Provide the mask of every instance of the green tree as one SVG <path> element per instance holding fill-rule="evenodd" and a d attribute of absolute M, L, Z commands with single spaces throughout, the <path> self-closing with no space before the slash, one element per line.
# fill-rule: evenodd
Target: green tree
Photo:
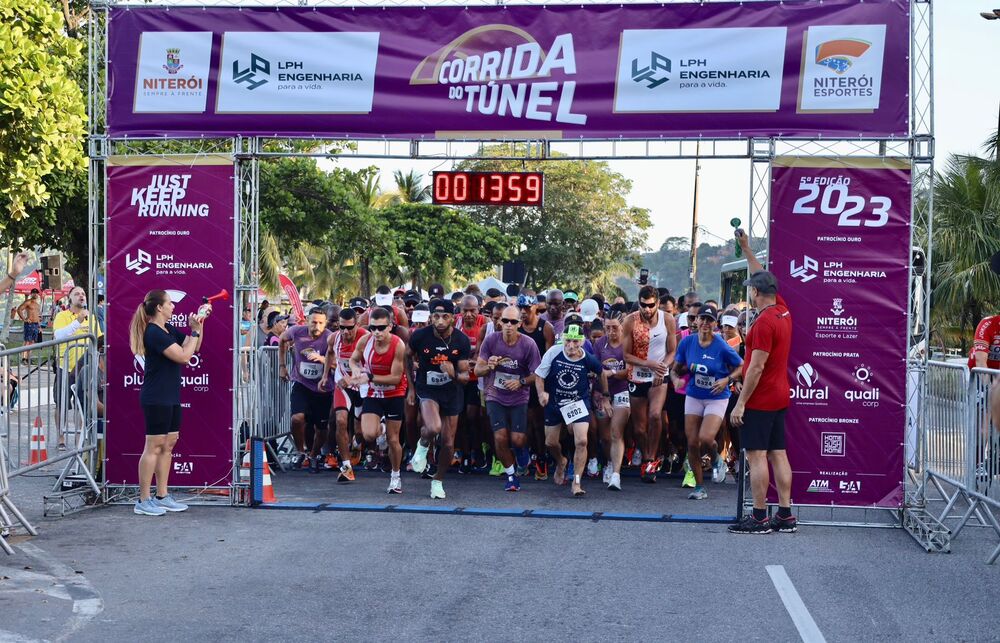
<path fill-rule="evenodd" d="M 430 200 L 431 194 L 431 186 L 427 186 L 423 185 L 423 177 L 413 169 L 404 174 L 401 170 L 395 170 L 393 174 L 395 184 L 397 189 L 395 193 L 388 195 L 391 203 L 422 203 Z"/>
<path fill-rule="evenodd" d="M 85 134 L 85 101 L 76 73 L 83 61 L 81 42 L 68 36 L 61 13 L 45 0 L 0 0 L 0 141 L 0 196 L 15 221 L 28 215 L 28 209 L 44 206 L 51 196 L 44 179 L 56 171 L 82 170 L 86 168 L 81 142 Z"/>
<path fill-rule="evenodd" d="M 487 206 L 467 208 L 474 221 L 521 239 L 522 246 L 510 257 L 524 261 L 528 271 L 528 283 L 538 288 L 553 286 L 580 288 L 599 275 L 622 263 L 638 266 L 640 252 L 646 243 L 647 231 L 651 224 L 648 210 L 627 205 L 631 182 L 608 167 L 604 162 L 567 160 L 531 161 L 502 160 L 498 158 L 462 162 L 457 169 L 469 171 L 543 171 L 545 175 L 544 208 Z M 485 155 L 500 157 L 523 156 L 523 144 L 505 144 L 484 148 Z"/>
<path fill-rule="evenodd" d="M 449 281 L 452 276 L 467 279 L 503 261 L 518 241 L 516 237 L 505 234 L 490 226 L 477 223 L 465 213 L 440 206 L 415 203 L 402 203 L 380 210 L 379 216 L 390 230 L 402 264 L 415 287 L 434 280 Z"/>
<path fill-rule="evenodd" d="M 971 330 L 986 313 L 995 314 L 1000 308 L 1000 276 L 991 271 L 990 258 L 997 251 L 1000 234 L 1000 165 L 996 160 L 971 156 L 952 156 L 944 172 L 937 175 L 934 189 L 933 254 L 932 277 L 933 316 L 937 324 L 958 325 L 964 350 L 966 330 Z M 927 235 L 918 230 L 918 237 Z"/>

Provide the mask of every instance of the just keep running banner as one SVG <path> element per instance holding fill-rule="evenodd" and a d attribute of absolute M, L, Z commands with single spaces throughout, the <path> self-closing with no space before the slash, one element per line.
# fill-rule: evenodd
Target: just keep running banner
<path fill-rule="evenodd" d="M 907 136 L 909 0 L 747 1 L 741 2 L 465 7 L 123 7 L 110 9 L 108 31 L 108 128 L 111 135 L 232 135 L 422 138 L 619 138 L 794 136 Z"/>
<path fill-rule="evenodd" d="M 792 401 L 786 417 L 787 449 L 794 476 L 792 495 L 794 504 L 899 507 L 903 500 L 904 478 L 903 449 L 905 424 L 908 293 L 911 234 L 911 171 L 904 161 L 831 158 L 777 158 L 772 169 L 769 269 L 776 275 L 793 319 L 793 340 L 788 364 Z"/>
<path fill-rule="evenodd" d="M 203 299 L 224 289 L 234 292 L 234 166 L 230 157 L 203 155 L 158 159 L 147 157 L 111 157 L 108 164 L 107 271 L 107 312 L 106 483 L 113 485 L 138 484 L 138 460 L 145 442 L 144 419 L 139 397 L 144 375 L 144 359 L 131 353 L 128 329 L 134 312 L 149 290 L 166 289 L 176 307 L 170 323 L 188 335 L 188 315 L 196 313 Z M 212 315 L 206 320 L 203 346 L 182 369 L 182 422 L 170 477 L 171 486 L 228 486 L 232 478 L 233 435 L 233 305 L 231 301 L 214 301 Z"/>

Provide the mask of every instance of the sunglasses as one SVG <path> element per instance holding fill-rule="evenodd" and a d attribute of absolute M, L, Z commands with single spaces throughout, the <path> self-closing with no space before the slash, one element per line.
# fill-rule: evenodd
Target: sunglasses
<path fill-rule="evenodd" d="M 356 324 L 348 325 L 344 325 L 342 324 L 338 327 L 342 330 L 352 330 L 356 328 Z"/>
<path fill-rule="evenodd" d="M 658 304 L 656 302 L 648 303 L 644 303 L 640 302 L 639 305 L 640 307 L 645 308 L 651 309 L 656 308 Z"/>
<path fill-rule="evenodd" d="M 512 325 L 518 325 L 520 322 L 520 320 L 516 319 L 501 318 L 499 321 L 503 324 Z"/>
<path fill-rule="evenodd" d="M 373 332 L 378 332 L 388 330 L 389 326 L 387 323 L 382 325 L 368 325 L 368 329 Z"/>

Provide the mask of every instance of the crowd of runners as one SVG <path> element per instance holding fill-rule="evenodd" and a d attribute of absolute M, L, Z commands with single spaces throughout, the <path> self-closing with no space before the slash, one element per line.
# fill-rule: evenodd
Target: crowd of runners
<path fill-rule="evenodd" d="M 666 290 L 643 285 L 635 302 L 550 289 L 540 294 L 526 289 L 511 296 L 494 288 L 482 293 L 475 284 L 447 296 L 440 285 L 431 285 L 427 294 L 380 287 L 371 301 L 356 297 L 343 308 L 322 301 L 308 308 L 305 323 L 292 326 L 278 310 L 265 310 L 261 320 L 270 333 L 263 341 L 278 344 L 279 378 L 291 380 L 291 432 L 299 453 L 294 466 L 314 471 L 333 470 L 341 483 L 352 483 L 361 470 L 389 471 L 388 493 L 402 493 L 401 471 L 414 471 L 430 479 L 430 497 L 445 498 L 444 479 L 447 473 L 487 472 L 502 479 L 506 491 L 518 491 L 525 477 L 567 486 L 573 495 L 584 495 L 584 479 L 599 479 L 608 490 L 622 490 L 622 469 L 634 467 L 643 483 L 656 483 L 657 475 L 685 472 L 682 483 L 693 500 L 708 498 L 707 479 L 720 484 L 738 468 L 739 434 L 726 421 L 739 392 L 747 311 L 723 309 L 691 292 L 676 298 Z"/>

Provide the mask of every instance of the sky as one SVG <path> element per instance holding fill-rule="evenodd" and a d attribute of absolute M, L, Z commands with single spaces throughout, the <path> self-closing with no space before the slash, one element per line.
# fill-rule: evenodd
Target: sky
<path fill-rule="evenodd" d="M 980 153 L 982 143 L 997 127 L 1000 104 L 1000 77 L 995 66 L 1000 59 L 1000 20 L 986 21 L 978 13 L 1000 7 L 1000 0 L 937 0 L 934 6 L 934 43 L 936 170 L 944 170 L 949 155 L 959 153 Z M 654 160 L 650 161 L 610 161 L 611 167 L 633 181 L 629 204 L 650 209 L 653 225 L 649 232 L 648 249 L 655 250 L 670 236 L 690 237 L 695 167 L 694 160 Z M 701 160 L 699 200 L 699 219 L 702 240 L 714 243 L 732 240 L 731 218 L 737 217 L 746 222 L 749 205 L 749 162 L 744 160 Z M 344 159 L 340 164 L 353 170 L 375 164 L 382 168 L 381 183 L 385 191 L 393 190 L 392 170 L 415 171 L 428 174 L 434 169 L 449 169 L 450 163 L 440 161 Z"/>

